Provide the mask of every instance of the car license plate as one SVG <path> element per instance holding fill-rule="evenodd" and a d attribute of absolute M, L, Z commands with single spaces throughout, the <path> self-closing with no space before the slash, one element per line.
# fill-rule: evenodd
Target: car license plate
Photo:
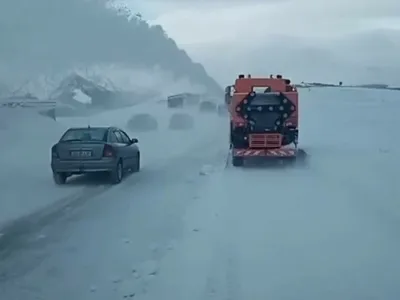
<path fill-rule="evenodd" d="M 92 152 L 90 151 L 71 151 L 71 156 L 74 157 L 90 157 L 92 156 Z"/>

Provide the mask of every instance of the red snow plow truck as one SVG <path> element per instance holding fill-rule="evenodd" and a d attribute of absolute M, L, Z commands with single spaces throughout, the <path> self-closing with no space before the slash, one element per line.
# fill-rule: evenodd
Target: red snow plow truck
<path fill-rule="evenodd" d="M 303 150 L 298 149 L 298 111 L 299 97 L 297 89 L 288 79 L 284 79 L 280 74 L 273 78 L 272 74 L 269 78 L 254 78 L 250 76 L 239 75 L 233 86 L 228 86 L 225 91 L 225 101 L 229 108 L 230 116 L 230 145 L 232 156 L 232 162 L 233 166 L 242 166 L 247 159 L 254 158 L 262 158 L 280 162 L 287 161 L 304 161 L 306 154 Z"/>

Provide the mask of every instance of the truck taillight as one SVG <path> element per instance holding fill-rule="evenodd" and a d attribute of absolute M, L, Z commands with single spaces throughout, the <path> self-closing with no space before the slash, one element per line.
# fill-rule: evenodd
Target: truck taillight
<path fill-rule="evenodd" d="M 114 150 L 112 146 L 107 144 L 104 147 L 103 153 L 103 157 L 114 157 Z"/>
<path fill-rule="evenodd" d="M 57 145 L 54 145 L 51 149 L 52 158 L 59 158 L 58 152 L 57 149 Z"/>

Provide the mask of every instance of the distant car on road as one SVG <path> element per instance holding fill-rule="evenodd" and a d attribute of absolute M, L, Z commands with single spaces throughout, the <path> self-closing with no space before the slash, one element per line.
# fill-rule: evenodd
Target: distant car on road
<path fill-rule="evenodd" d="M 52 146 L 51 151 L 52 156 L 51 161 L 51 166 L 53 173 L 54 182 L 59 185 L 65 184 L 68 177 L 81 174 L 101 172 L 106 172 L 110 174 L 111 181 L 115 184 L 121 183 L 125 171 L 139 172 L 140 168 L 140 154 L 137 138 L 131 138 L 121 129 L 114 127 L 84 127 L 82 128 L 71 128 L 67 130 L 56 144 Z"/>
<path fill-rule="evenodd" d="M 209 100 L 206 100 L 201 102 L 199 108 L 200 108 L 200 112 L 215 112 L 217 110 L 217 106 L 216 103 Z"/>
<path fill-rule="evenodd" d="M 168 108 L 180 108 L 184 106 L 184 98 L 185 98 L 183 94 L 181 94 L 177 95 L 169 96 L 167 99 L 167 104 Z"/>

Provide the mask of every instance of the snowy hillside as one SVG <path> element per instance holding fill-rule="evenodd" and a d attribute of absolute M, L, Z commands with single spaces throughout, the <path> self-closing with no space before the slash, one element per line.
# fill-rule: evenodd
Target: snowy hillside
<path fill-rule="evenodd" d="M 3 111 L 1 135 L 9 142 L 2 145 L 1 168 L 2 198 L 0 202 L 1 221 L 14 220 L 33 211 L 38 212 L 3 229 L 0 241 L 0 288 L 4 299 L 86 300 L 135 299 L 278 299 L 398 299 L 400 295 L 398 280 L 400 276 L 400 263 L 397 258 L 400 247 L 397 235 L 400 212 L 397 160 L 400 154 L 399 144 L 395 137 L 396 112 L 400 107 L 397 93 L 390 91 L 315 88 L 301 91 L 301 130 L 300 143 L 310 155 L 309 168 L 224 168 L 228 148 L 228 120 L 213 114 L 199 115 L 195 109 L 186 111 L 195 118 L 195 129 L 188 131 L 171 131 L 166 127 L 171 113 L 161 104 L 140 104 L 134 109 L 109 112 L 91 117 L 92 124 L 114 123 L 127 129 L 131 135 L 139 138 L 143 156 L 143 171 L 128 177 L 119 187 L 80 178 L 61 188 L 54 187 L 49 172 L 49 148 L 61 131 L 71 125 L 85 125 L 88 119 L 64 118 L 56 122 L 22 115 L 18 116 L 25 124 L 16 123 L 17 116 Z M 132 115 L 146 112 L 158 118 L 158 129 L 150 132 L 138 132 L 125 126 Z M 38 130 L 27 130 L 34 123 Z"/>

